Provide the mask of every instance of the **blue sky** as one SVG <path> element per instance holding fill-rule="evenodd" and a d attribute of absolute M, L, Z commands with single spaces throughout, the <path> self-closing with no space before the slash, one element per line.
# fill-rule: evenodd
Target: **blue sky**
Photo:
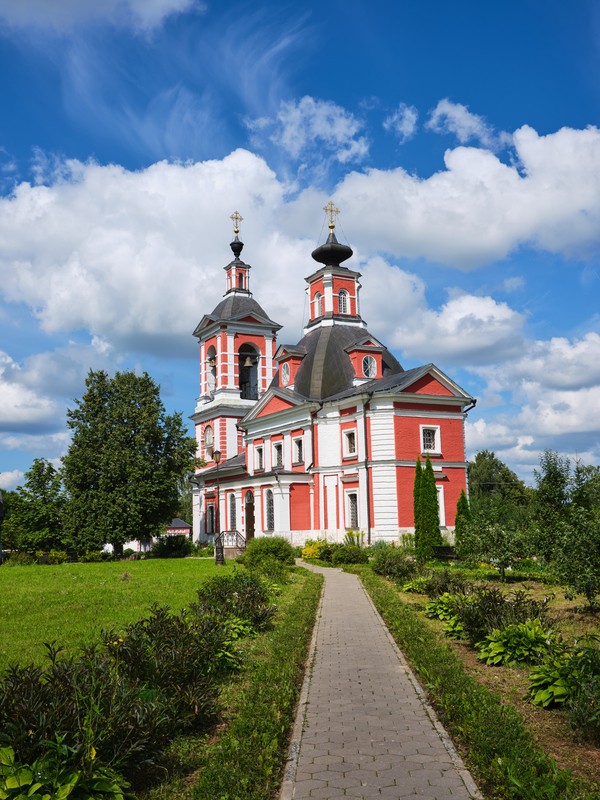
<path fill-rule="evenodd" d="M 407 368 L 432 361 L 479 399 L 466 427 L 469 454 L 489 448 L 530 482 L 541 451 L 549 447 L 586 463 L 600 464 L 600 7 L 591 0 L 507 0 L 478 3 L 466 0 L 220 2 L 205 0 L 0 0 L 0 484 L 14 489 L 36 456 L 59 460 L 69 446 L 64 413 L 82 393 L 88 369 L 145 369 L 159 382 L 167 409 L 192 414 L 198 389 L 198 348 L 190 332 L 224 293 L 223 265 L 230 260 L 231 211 L 239 209 L 254 294 L 272 318 L 285 326 L 279 341 L 296 342 L 306 319 L 303 278 L 313 270 L 310 252 L 324 237 L 324 204 L 332 197 L 341 210 L 337 232 L 356 252 L 351 266 L 362 271 L 362 311 L 370 330 L 388 344 Z"/>

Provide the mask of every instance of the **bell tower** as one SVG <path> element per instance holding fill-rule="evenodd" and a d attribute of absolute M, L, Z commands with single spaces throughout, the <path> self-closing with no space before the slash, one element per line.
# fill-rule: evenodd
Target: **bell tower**
<path fill-rule="evenodd" d="M 200 344 L 200 393 L 192 419 L 195 424 L 198 456 L 207 462 L 208 467 L 214 466 L 213 453 L 216 449 L 221 453 L 222 467 L 241 450 L 237 424 L 253 406 L 270 385 L 276 366 L 273 358 L 276 348 L 276 336 L 281 326 L 269 318 L 249 291 L 249 275 L 251 267 L 240 259 L 244 244 L 239 238 L 239 225 L 243 218 L 236 210 L 231 216 L 234 226 L 234 238 L 230 245 L 234 259 L 224 267 L 226 278 L 225 293 L 223 299 L 210 314 L 204 315 L 194 332 Z"/>

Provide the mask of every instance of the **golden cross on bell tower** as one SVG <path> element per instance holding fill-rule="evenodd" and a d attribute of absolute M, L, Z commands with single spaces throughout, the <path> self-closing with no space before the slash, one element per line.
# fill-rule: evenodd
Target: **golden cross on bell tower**
<path fill-rule="evenodd" d="M 339 208 L 334 205 L 333 201 L 330 200 L 329 202 L 323 209 L 329 217 L 329 228 L 332 232 L 335 227 L 335 219 L 340 212 Z"/>
<path fill-rule="evenodd" d="M 243 222 L 243 218 L 236 209 L 230 216 L 230 218 L 234 223 L 234 233 L 236 237 L 239 232 L 239 224 L 242 220 Z"/>

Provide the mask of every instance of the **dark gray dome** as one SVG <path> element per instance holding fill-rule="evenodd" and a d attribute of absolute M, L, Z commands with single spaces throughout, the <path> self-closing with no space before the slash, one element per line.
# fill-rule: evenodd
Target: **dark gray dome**
<path fill-rule="evenodd" d="M 366 338 L 375 339 L 365 328 L 356 326 L 335 325 L 318 328 L 307 333 L 297 346 L 307 351 L 298 369 L 294 383 L 294 390 L 307 398 L 314 400 L 322 400 L 352 388 L 355 375 L 355 370 L 346 349 Z M 403 368 L 397 360 L 387 349 L 383 347 L 383 376 L 403 372 Z"/>

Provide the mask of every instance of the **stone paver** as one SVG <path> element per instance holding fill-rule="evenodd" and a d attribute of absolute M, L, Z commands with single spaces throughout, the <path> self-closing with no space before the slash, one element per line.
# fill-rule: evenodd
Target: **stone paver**
<path fill-rule="evenodd" d="M 446 733 L 429 706 L 419 685 L 357 577 L 337 570 L 309 567 L 325 574 L 325 583 L 319 616 L 313 639 L 313 660 L 304 682 L 280 800 L 333 799 L 347 797 L 363 800 L 370 798 L 420 798 L 424 800 L 469 800 L 481 797 L 473 780 L 460 759 Z"/>

